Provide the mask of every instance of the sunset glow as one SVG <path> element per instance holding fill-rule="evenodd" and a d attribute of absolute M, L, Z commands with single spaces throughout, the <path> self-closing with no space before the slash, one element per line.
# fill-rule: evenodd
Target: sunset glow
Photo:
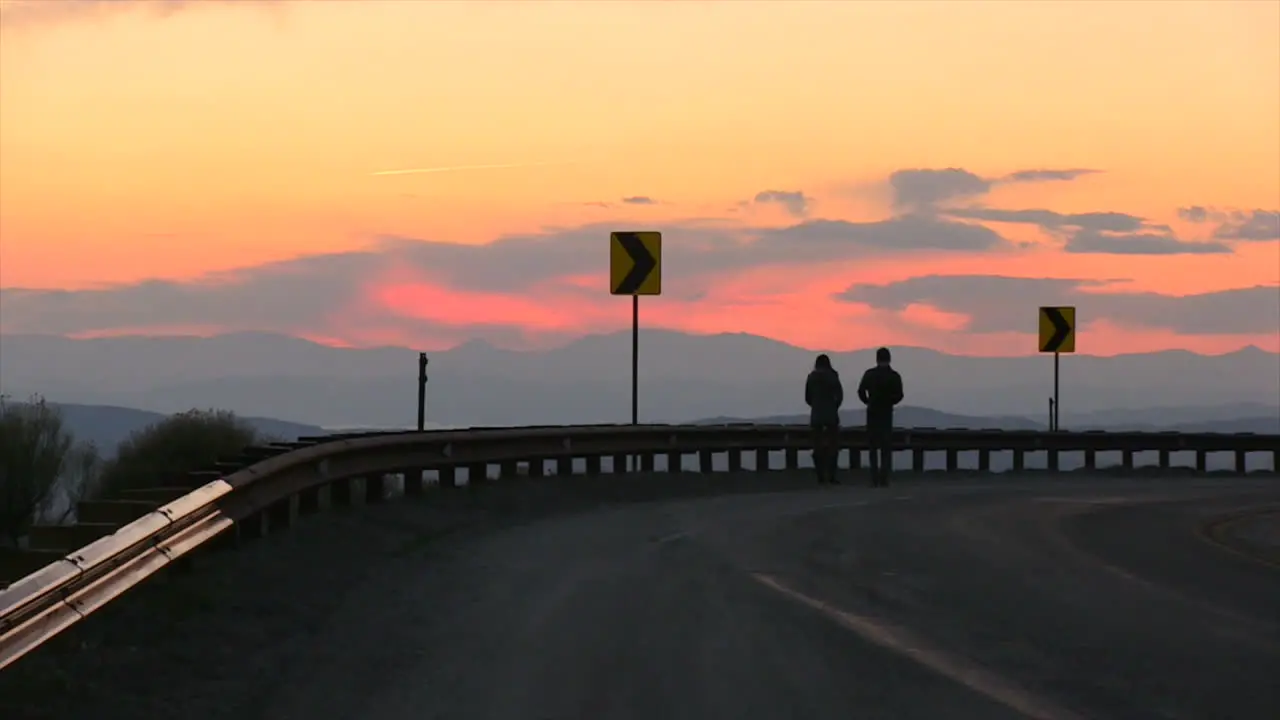
<path fill-rule="evenodd" d="M 1081 303 L 1080 352 L 1099 354 L 1178 348 L 1220 353 L 1251 344 L 1280 352 L 1280 3 L 1274 2 L 612 2 L 287 2 L 18 0 L 0 4 L 0 329 L 77 335 L 265 330 L 346 345 L 383 344 L 447 347 L 477 336 L 511 347 L 540 347 L 629 325 L 629 301 L 606 294 L 608 230 L 660 228 L 666 241 L 664 297 L 643 299 L 645 325 L 697 332 L 752 332 L 809 347 L 847 349 L 881 344 L 922 345 L 970 355 L 1031 353 L 1036 305 Z M 1040 284 L 906 284 L 931 275 L 1077 280 L 1084 285 Z M 976 314 L 1013 306 L 1026 318 L 1024 327 L 980 323 Z"/>

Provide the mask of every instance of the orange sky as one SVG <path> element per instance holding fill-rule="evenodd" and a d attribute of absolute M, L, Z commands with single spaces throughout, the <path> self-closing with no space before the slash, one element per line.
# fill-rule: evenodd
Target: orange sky
<path fill-rule="evenodd" d="M 729 227 L 782 227 L 802 221 L 777 207 L 739 205 L 764 190 L 802 191 L 811 200 L 807 218 L 871 222 L 894 215 L 885 179 L 897 169 L 955 167 L 988 179 L 1027 169 L 1097 169 L 1072 181 L 1000 184 L 959 204 L 1072 213 L 1111 211 L 1140 216 L 1185 240 L 1208 240 L 1218 224 L 1182 222 L 1176 209 L 1196 205 L 1228 212 L 1280 209 L 1280 2 L 915 2 L 553 3 L 348 1 L 268 3 L 0 1 L 0 288 L 85 290 L 107 284 L 123 287 L 109 305 L 128 303 L 127 285 L 150 279 L 181 281 L 306 255 L 368 249 L 386 235 L 465 245 L 583 225 L 666 226 L 669 247 L 692 218 L 722 218 Z M 883 285 L 919 274 L 1128 279 L 1124 289 L 1177 296 L 1280 283 L 1280 241 L 1231 242 L 1232 254 L 1067 254 L 1032 225 L 988 224 L 1009 239 L 1038 244 L 1023 252 L 882 254 L 706 273 L 700 298 L 646 299 L 646 322 L 691 331 L 748 331 L 816 348 L 914 342 L 965 353 L 1022 353 L 1032 342 L 1021 333 L 965 334 L 965 318 L 924 303 L 893 312 L 830 299 L 852 283 Z M 281 330 L 338 341 L 448 344 L 468 337 L 468 326 L 525 329 L 524 342 L 625 326 L 628 308 L 603 290 L 606 233 L 582 249 L 601 256 L 599 274 L 577 279 L 600 294 L 459 286 L 445 266 L 368 270 L 350 281 L 359 291 L 314 318 L 263 326 L 267 312 L 218 313 L 212 328 Z M 1221 352 L 1249 343 L 1280 351 L 1280 326 L 1208 335 L 1098 320 L 1082 331 L 1081 349 L 1102 354 L 1169 347 Z M 101 311 L 67 332 L 209 330 L 206 314 L 112 313 Z M 0 311 L 5 330 L 59 328 L 51 298 L 18 306 L 10 294 Z M 524 166 L 376 176 L 382 170 L 481 165 Z M 1026 332 L 1034 330 L 1037 297 L 1026 297 Z M 669 260 L 665 289 L 676 294 L 682 280 Z M 650 196 L 660 203 L 637 207 L 618 202 L 628 196 Z"/>

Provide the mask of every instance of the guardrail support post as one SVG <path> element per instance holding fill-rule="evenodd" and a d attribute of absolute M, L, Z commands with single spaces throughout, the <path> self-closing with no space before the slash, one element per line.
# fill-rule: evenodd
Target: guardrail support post
<path fill-rule="evenodd" d="M 330 509 L 334 506 L 332 484 L 327 484 L 316 488 L 317 494 L 317 509 L 321 511 Z"/>
<path fill-rule="evenodd" d="M 1272 469 L 1272 473 L 1280 473 L 1280 449 L 1276 449 L 1272 451 L 1272 462 L 1273 460 Z"/>
<path fill-rule="evenodd" d="M 499 476 L 501 479 L 508 480 L 517 478 L 519 474 L 518 469 L 518 463 L 513 460 L 506 460 L 499 463 Z"/>
<path fill-rule="evenodd" d="M 958 466 L 958 450 L 952 448 L 946 450 L 946 468 L 949 473 L 957 472 Z"/>
<path fill-rule="evenodd" d="M 990 472 L 990 450 L 985 448 L 979 450 L 978 469 L 981 472 Z"/>
<path fill-rule="evenodd" d="M 310 487 L 302 490 L 298 495 L 298 509 L 300 514 L 309 514 L 317 512 L 320 508 L 319 497 L 320 487 Z"/>
<path fill-rule="evenodd" d="M 546 476 L 546 459 L 541 457 L 535 457 L 528 460 L 528 473 L 531 478 L 540 478 Z"/>
<path fill-rule="evenodd" d="M 912 448 L 912 470 L 917 473 L 923 473 L 925 470 L 925 454 L 923 448 Z"/>
<path fill-rule="evenodd" d="M 1235 450 L 1235 472 L 1242 475 L 1247 473 L 1247 452 L 1243 450 Z"/>
<path fill-rule="evenodd" d="M 1096 469 L 1096 451 L 1092 449 L 1088 449 L 1084 451 L 1084 469 L 1091 471 Z"/>
<path fill-rule="evenodd" d="M 849 462 L 850 470 L 854 472 L 860 471 L 862 467 L 862 447 L 855 445 L 850 445 L 848 448 Z"/>
<path fill-rule="evenodd" d="M 261 538 L 269 534 L 270 528 L 270 519 L 267 512 L 256 512 L 236 523 L 235 529 L 237 540 L 247 540 Z"/>
<path fill-rule="evenodd" d="M 353 487 L 354 482 L 354 478 L 341 478 L 332 482 L 330 486 L 330 496 L 333 505 L 339 507 L 352 506 L 354 498 Z"/>
<path fill-rule="evenodd" d="M 1046 449 L 1047 459 L 1047 465 L 1049 470 L 1056 473 L 1059 469 L 1059 449 Z"/>
<path fill-rule="evenodd" d="M 1207 451 L 1203 450 L 1196 450 L 1196 472 L 1203 473 L 1207 471 Z"/>
<path fill-rule="evenodd" d="M 571 456 L 563 456 L 554 459 L 556 476 L 569 476 L 573 474 L 573 462 L 574 458 Z"/>
<path fill-rule="evenodd" d="M 585 458 L 586 466 L 586 474 L 589 476 L 599 476 L 601 473 L 601 466 L 602 464 L 600 455 L 590 455 Z"/>
<path fill-rule="evenodd" d="M 468 479 L 468 487 L 477 487 L 487 482 L 488 467 L 487 463 L 473 463 L 467 467 Z"/>
<path fill-rule="evenodd" d="M 1134 453 L 1132 449 L 1127 448 L 1122 450 L 1122 469 L 1127 472 L 1134 470 Z"/>
<path fill-rule="evenodd" d="M 424 471 L 422 468 L 413 468 L 402 471 L 404 494 L 407 496 L 417 496 L 422 494 L 424 490 L 424 483 L 423 479 Z"/>
<path fill-rule="evenodd" d="M 453 489 L 458 487 L 457 470 L 455 466 L 445 466 L 437 468 L 438 483 L 440 487 Z"/>
<path fill-rule="evenodd" d="M 738 449 L 729 449 L 727 453 L 728 470 L 731 472 L 740 472 L 742 469 L 742 451 Z"/>
<path fill-rule="evenodd" d="M 683 453 L 673 450 L 666 452 L 667 464 L 667 473 L 676 473 L 683 472 Z"/>
<path fill-rule="evenodd" d="M 655 454 L 647 452 L 640 455 L 639 460 L 640 471 L 646 473 L 653 473 L 655 470 Z"/>
<path fill-rule="evenodd" d="M 299 513 L 299 505 L 300 501 L 298 495 L 291 495 L 268 508 L 267 513 L 270 527 L 290 528 L 296 524 Z"/>
<path fill-rule="evenodd" d="M 628 463 L 626 454 L 622 453 L 614 453 L 611 457 L 612 473 L 617 474 L 625 473 L 627 470 L 627 465 Z"/>
<path fill-rule="evenodd" d="M 377 504 L 385 501 L 387 485 L 386 480 L 386 475 L 382 473 L 374 473 L 364 478 L 364 499 L 366 504 Z"/>
<path fill-rule="evenodd" d="M 799 470 L 799 452 L 798 448 L 792 447 L 788 447 L 784 449 L 785 463 L 785 469 L 789 471 Z"/>
<path fill-rule="evenodd" d="M 755 451 L 755 469 L 757 472 L 770 471 L 770 450 L 767 448 L 757 448 Z"/>
<path fill-rule="evenodd" d="M 706 474 L 712 473 L 714 469 L 713 462 L 714 457 L 712 451 L 703 449 L 699 451 L 699 472 Z"/>
<path fill-rule="evenodd" d="M 1020 472 L 1024 470 L 1025 464 L 1025 451 L 1021 449 L 1012 449 L 1013 471 Z"/>
<path fill-rule="evenodd" d="M 1161 449 L 1159 452 L 1159 468 L 1162 470 L 1168 470 L 1170 467 L 1170 451 L 1166 449 Z"/>

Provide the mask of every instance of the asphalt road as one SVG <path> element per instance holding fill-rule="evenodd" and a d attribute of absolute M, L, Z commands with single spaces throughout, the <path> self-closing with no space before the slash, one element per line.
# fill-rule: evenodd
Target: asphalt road
<path fill-rule="evenodd" d="M 1223 549 L 1196 535 L 1197 524 L 1213 515 L 1280 499 L 1280 485 L 1255 481 L 1075 482 L 908 483 L 882 490 L 856 487 L 632 505 L 439 542 L 369 580 L 310 641 L 255 710 L 264 719 L 674 720 L 812 718 L 951 718 L 1280 718 L 1280 570 Z"/>
<path fill-rule="evenodd" d="M 813 487 L 807 474 L 583 480 L 521 483 L 320 514 L 293 530 L 198 560 L 195 572 L 165 576 L 104 609 L 0 675 L 0 717 L 33 720 L 650 720 L 1072 718 L 1192 718 L 1276 720 L 1280 712 L 1280 569 L 1240 550 L 1280 543 L 1275 513 L 1198 533 L 1205 521 L 1255 507 L 1280 507 L 1280 482 L 1258 479 L 1151 480 L 939 477 L 876 490 L 865 486 Z M 735 487 L 810 489 L 636 502 L 701 484 L 700 492 Z M 1247 542 L 1224 549 L 1233 532 Z"/>

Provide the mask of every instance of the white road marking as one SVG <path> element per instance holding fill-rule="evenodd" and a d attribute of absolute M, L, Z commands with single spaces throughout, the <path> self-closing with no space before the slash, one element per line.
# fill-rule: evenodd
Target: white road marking
<path fill-rule="evenodd" d="M 657 544 L 664 544 L 686 538 L 691 534 L 685 530 L 681 532 L 678 532 L 659 538 L 653 542 Z"/>
<path fill-rule="evenodd" d="M 1084 720 L 1080 716 L 1032 694 L 1009 681 L 964 659 L 951 656 L 939 649 L 929 647 L 922 639 L 912 636 L 908 631 L 883 624 L 871 618 L 848 612 L 789 588 L 770 575 L 753 573 L 752 577 L 763 585 L 819 612 L 842 627 L 879 646 L 908 658 L 933 671 L 1035 720 Z"/>

